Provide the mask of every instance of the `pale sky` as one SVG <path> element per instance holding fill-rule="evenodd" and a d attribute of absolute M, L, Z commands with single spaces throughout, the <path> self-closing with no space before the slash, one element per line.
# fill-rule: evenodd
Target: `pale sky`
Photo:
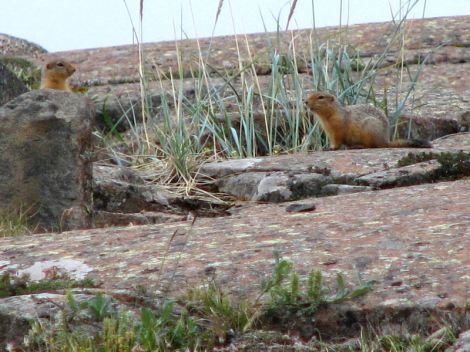
<path fill-rule="evenodd" d="M 120 45 L 133 43 L 132 25 L 125 4 L 126 2 L 134 24 L 139 31 L 139 0 L 0 0 L 0 32 L 29 40 L 52 52 L 59 51 Z M 144 11 L 142 37 L 144 42 L 150 42 L 199 37 L 209 37 L 212 33 L 219 0 L 144 0 Z M 289 0 L 225 0 L 214 34 L 219 35 L 238 33 L 264 32 L 263 19 L 268 31 L 276 31 L 276 17 L 284 30 L 286 25 L 290 4 Z M 392 20 L 392 12 L 398 14 L 400 4 L 406 4 L 409 0 L 343 0 L 342 24 L 351 24 Z M 312 4 L 315 9 L 315 22 L 317 27 L 334 26 L 340 24 L 340 8 L 341 0 L 298 0 L 296 11 L 288 29 L 311 28 L 313 24 Z M 428 17 L 470 15 L 470 0 L 417 0 L 418 4 L 414 8 L 409 18 L 417 18 Z"/>

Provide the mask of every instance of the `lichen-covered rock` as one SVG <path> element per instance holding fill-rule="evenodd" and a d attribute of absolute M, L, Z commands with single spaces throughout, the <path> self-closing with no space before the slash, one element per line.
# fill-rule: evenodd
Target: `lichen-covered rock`
<path fill-rule="evenodd" d="M 231 177 L 223 178 L 218 181 L 218 187 L 219 191 L 232 195 L 239 199 L 244 200 L 251 200 L 257 195 L 258 191 L 258 186 L 262 180 L 266 177 L 266 173 L 262 172 L 248 172 L 242 174 Z"/>
<path fill-rule="evenodd" d="M 164 192 L 158 187 L 152 185 L 144 184 L 144 180 L 136 173 L 132 170 L 124 167 L 104 166 L 94 165 L 94 183 L 93 188 L 95 209 L 100 211 L 120 213 L 138 213 L 142 211 L 161 211 L 169 208 L 169 195 Z"/>
<path fill-rule="evenodd" d="M 26 87 L 16 76 L 1 63 L 0 64 L 0 106 L 4 104 L 18 96 L 28 91 Z"/>
<path fill-rule="evenodd" d="M 400 117 L 397 125 L 398 135 L 402 138 L 432 140 L 446 135 L 459 132 L 459 124 L 456 119 L 440 117 L 442 118 L 430 118 L 426 116 L 404 115 Z"/>
<path fill-rule="evenodd" d="M 0 108 L 0 209 L 10 209 L 28 211 L 30 223 L 39 230 L 61 230 L 91 227 L 92 194 L 91 189 L 92 180 L 91 157 L 92 147 L 91 143 L 92 121 L 94 109 L 89 100 L 79 95 L 68 92 L 48 90 L 38 90 L 21 95 Z"/>

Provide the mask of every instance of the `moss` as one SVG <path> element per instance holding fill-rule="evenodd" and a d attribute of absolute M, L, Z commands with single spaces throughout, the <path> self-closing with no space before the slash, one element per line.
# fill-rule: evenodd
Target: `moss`
<path fill-rule="evenodd" d="M 437 161 L 440 163 L 442 176 L 447 177 L 459 178 L 470 175 L 470 153 L 461 151 L 457 153 L 446 152 L 441 154 L 437 156 Z"/>
<path fill-rule="evenodd" d="M 433 153 L 429 152 L 422 152 L 418 153 L 409 153 L 404 157 L 399 160 L 397 164 L 398 167 L 403 167 L 427 161 L 436 159 L 437 155 Z"/>
<path fill-rule="evenodd" d="M 0 298 L 34 293 L 43 292 L 82 287 L 96 287 L 95 283 L 92 279 L 88 278 L 77 280 L 70 279 L 63 275 L 50 279 L 35 281 L 30 281 L 29 277 L 25 275 L 19 277 L 11 275 L 9 272 L 5 272 L 0 277 Z"/>

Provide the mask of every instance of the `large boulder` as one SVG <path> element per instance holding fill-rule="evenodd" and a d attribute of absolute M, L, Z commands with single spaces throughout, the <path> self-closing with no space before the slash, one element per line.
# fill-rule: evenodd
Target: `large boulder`
<path fill-rule="evenodd" d="M 91 226 L 92 194 L 91 137 L 94 112 L 93 105 L 88 99 L 74 93 L 49 90 L 39 90 L 23 94 L 0 108 L 0 210 L 5 209 L 28 211 L 30 224 L 39 230 L 63 230 L 75 228 L 86 228 Z"/>
<path fill-rule="evenodd" d="M 4 65 L 0 61 L 0 106 L 4 104 L 18 96 L 28 91 L 25 85 Z"/>

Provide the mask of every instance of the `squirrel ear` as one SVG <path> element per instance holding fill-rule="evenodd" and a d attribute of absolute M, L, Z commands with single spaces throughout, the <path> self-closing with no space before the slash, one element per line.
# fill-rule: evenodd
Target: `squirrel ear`
<path fill-rule="evenodd" d="M 46 69 L 51 69 L 52 67 L 52 63 L 47 63 L 46 65 Z"/>
<path fill-rule="evenodd" d="M 327 99 L 332 102 L 334 102 L 336 100 L 335 96 L 331 95 L 327 96 Z"/>

